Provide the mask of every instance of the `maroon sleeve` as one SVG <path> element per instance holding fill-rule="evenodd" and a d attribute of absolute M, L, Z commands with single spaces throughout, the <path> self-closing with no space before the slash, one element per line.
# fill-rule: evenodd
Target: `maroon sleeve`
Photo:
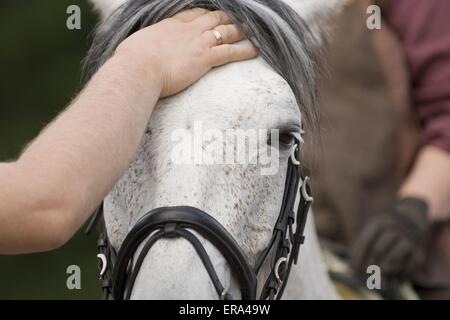
<path fill-rule="evenodd" d="M 423 144 L 437 146 L 450 152 L 450 0 L 391 0 L 387 12 L 387 20 L 398 34 L 405 49 L 411 74 L 413 101 L 414 106 L 423 126 Z"/>

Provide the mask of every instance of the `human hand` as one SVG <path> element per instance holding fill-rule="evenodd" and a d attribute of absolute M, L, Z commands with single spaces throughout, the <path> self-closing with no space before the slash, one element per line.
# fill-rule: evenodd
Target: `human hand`
<path fill-rule="evenodd" d="M 366 274 L 367 267 L 371 265 L 379 265 L 383 276 L 387 278 L 392 277 L 402 278 L 406 277 L 423 264 L 426 258 L 426 247 L 428 242 L 430 225 L 427 215 L 427 204 L 421 200 L 414 198 L 405 198 L 397 201 L 388 213 L 370 219 L 353 245 L 351 266 L 354 271 L 360 274 Z"/>
<path fill-rule="evenodd" d="M 230 62 L 254 58 L 258 55 L 258 50 L 252 44 L 236 44 L 234 43 L 244 39 L 244 35 L 239 30 L 236 25 L 231 24 L 230 18 L 223 11 L 209 11 L 197 8 L 181 12 L 173 17 L 165 20 L 136 32 L 120 44 L 116 51 L 115 56 L 126 63 L 131 63 L 140 70 L 144 70 L 151 73 L 150 81 L 154 82 L 156 73 L 156 79 L 161 87 L 161 97 L 166 97 L 178 93 L 196 81 L 213 68 Z M 221 40 L 216 31 L 222 36 Z"/>

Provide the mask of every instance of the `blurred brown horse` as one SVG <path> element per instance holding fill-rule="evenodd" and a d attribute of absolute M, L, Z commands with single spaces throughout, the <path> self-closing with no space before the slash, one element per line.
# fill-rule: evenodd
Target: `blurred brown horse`
<path fill-rule="evenodd" d="M 346 247 L 352 242 L 364 223 L 371 216 L 388 208 L 393 201 L 399 186 L 410 168 L 419 144 L 419 125 L 411 107 L 408 69 L 402 48 L 393 31 L 383 22 L 381 30 L 370 31 L 366 26 L 367 15 L 366 10 L 373 2 L 369 0 L 350 1 L 344 13 L 339 20 L 330 44 L 329 69 L 330 76 L 322 85 L 320 92 L 323 142 L 323 150 L 309 165 L 314 168 L 314 176 L 316 196 L 315 214 L 320 236 Z M 429 251 L 428 264 L 422 272 L 416 274 L 413 284 L 422 298 L 450 298 L 450 227 L 448 223 L 436 232 Z M 388 1 L 376 2 L 383 8 Z"/>

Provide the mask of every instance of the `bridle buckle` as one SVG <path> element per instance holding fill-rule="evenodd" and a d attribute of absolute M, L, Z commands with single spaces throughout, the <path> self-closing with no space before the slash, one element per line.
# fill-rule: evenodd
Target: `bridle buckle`
<path fill-rule="evenodd" d="M 275 277 L 279 284 L 279 286 L 281 286 L 283 282 L 283 281 L 280 276 L 280 269 L 282 265 L 287 263 L 287 261 L 288 261 L 286 257 L 281 257 L 277 262 L 275 265 L 274 271 Z"/>
<path fill-rule="evenodd" d="M 301 163 L 297 158 L 296 156 L 299 150 L 299 145 L 301 145 L 305 143 L 303 136 L 305 132 L 302 130 L 301 129 L 300 133 L 296 132 L 291 133 L 296 142 L 292 147 L 290 153 L 290 160 L 292 163 L 293 164 L 298 167 L 302 164 Z"/>
<path fill-rule="evenodd" d="M 102 280 L 108 266 L 108 261 L 105 254 L 104 253 L 100 253 L 96 255 L 98 256 L 97 257 L 101 263 L 100 274 L 99 272 L 100 278 L 100 280 Z"/>
<path fill-rule="evenodd" d="M 301 188 L 302 195 L 305 201 L 310 203 L 314 202 L 314 198 L 313 197 L 309 195 L 308 190 L 309 185 L 310 177 L 306 176 L 308 177 L 305 177 L 303 182 Z"/>
<path fill-rule="evenodd" d="M 228 290 L 226 289 L 225 288 L 221 294 L 220 299 L 221 301 L 225 301 L 227 297 L 228 293 Z"/>

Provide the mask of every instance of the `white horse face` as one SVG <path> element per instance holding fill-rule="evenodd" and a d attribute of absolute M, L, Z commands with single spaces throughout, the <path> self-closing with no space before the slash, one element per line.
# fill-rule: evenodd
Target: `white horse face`
<path fill-rule="evenodd" d="M 179 132 L 191 133 L 194 138 L 196 131 L 201 125 L 204 133 L 241 129 L 256 132 L 278 130 L 283 138 L 291 132 L 299 132 L 301 127 L 301 115 L 295 98 L 287 82 L 266 64 L 262 57 L 254 60 L 231 64 L 214 70 L 188 89 L 173 97 L 159 101 L 155 109 L 140 148 L 131 166 L 105 201 L 105 219 L 111 244 L 117 249 L 138 218 L 154 208 L 176 206 L 192 206 L 207 212 L 220 222 L 236 240 L 252 265 L 269 243 L 281 205 L 290 147 L 281 143 L 276 163 L 271 163 L 270 174 L 262 173 L 261 163 L 254 164 L 246 163 L 229 164 L 179 163 L 178 154 L 173 150 L 180 146 Z M 136 280 L 131 299 L 217 299 L 217 294 L 201 261 L 191 244 L 183 239 L 162 239 L 155 244 L 147 255 Z M 226 260 L 214 246 L 197 234 L 209 255 L 220 280 L 234 297 L 240 297 L 240 290 Z M 207 146 L 215 140 L 214 135 L 204 139 L 202 156 L 217 159 L 216 149 Z M 108 15 L 113 6 L 109 1 L 103 15 Z M 259 148 L 267 146 L 268 141 L 259 139 Z M 97 1 L 100 8 L 105 1 Z M 126 1 L 117 0 L 116 5 Z M 298 3 L 310 2 L 305 0 Z"/>
<path fill-rule="evenodd" d="M 174 132 L 182 130 L 193 134 L 201 124 L 206 137 L 209 128 L 221 132 L 238 129 L 257 133 L 262 130 L 279 129 L 283 132 L 299 131 L 301 118 L 298 106 L 288 84 L 261 59 L 226 66 L 213 71 L 189 89 L 172 98 L 161 101 L 155 109 L 141 147 L 133 164 L 105 202 L 106 220 L 111 241 L 118 248 L 129 230 L 140 216 L 154 208 L 172 206 L 191 206 L 201 209 L 216 218 L 237 240 L 251 263 L 269 243 L 281 205 L 290 147 L 280 146 L 280 152 L 269 174 L 264 175 L 259 164 L 240 163 L 223 165 L 177 163 L 176 155 L 173 151 L 178 142 L 173 140 Z M 216 293 L 200 260 L 188 241 L 181 240 L 161 240 L 152 248 L 143 265 L 132 298 L 218 298 Z M 226 261 L 207 241 L 203 242 L 224 285 L 232 288 L 230 273 Z M 202 156 L 213 156 L 214 149 L 206 146 Z M 235 290 L 232 296 L 239 296 L 239 290 Z M 144 288 L 154 288 L 150 293 Z M 265 147 L 266 141 L 258 141 Z"/>

